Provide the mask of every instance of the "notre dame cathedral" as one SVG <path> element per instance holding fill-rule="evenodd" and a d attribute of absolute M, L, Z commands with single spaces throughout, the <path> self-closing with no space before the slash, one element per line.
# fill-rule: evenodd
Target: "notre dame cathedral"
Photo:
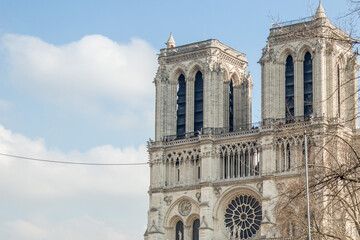
<path fill-rule="evenodd" d="M 330 129 L 347 132 L 348 138 L 356 138 L 358 132 L 358 96 L 357 91 L 358 61 L 348 40 L 350 36 L 332 24 L 327 17 L 321 3 L 313 17 L 280 24 L 273 24 L 259 62 L 261 66 L 262 118 L 260 124 L 252 124 L 252 78 L 248 72 L 246 55 L 214 39 L 178 46 L 171 35 L 165 48 L 161 50 L 158 58 L 159 66 L 154 82 L 156 87 L 155 140 L 148 143 L 150 175 L 148 222 L 144 240 L 159 240 L 296 239 L 296 230 L 281 231 L 275 213 L 278 194 L 287 182 L 304 176 L 304 131 L 311 132 L 311 146 L 315 147 L 325 144 L 322 136 Z M 308 154 L 310 163 L 316 161 L 316 153 L 310 146 Z"/>

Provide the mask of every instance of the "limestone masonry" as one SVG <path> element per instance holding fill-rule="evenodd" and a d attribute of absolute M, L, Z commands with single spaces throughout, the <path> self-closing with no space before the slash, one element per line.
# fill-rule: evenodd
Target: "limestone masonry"
<path fill-rule="evenodd" d="M 246 55 L 214 39 L 178 46 L 171 34 L 165 49 L 161 49 L 158 59 L 159 66 L 154 82 L 156 87 L 155 140 L 148 142 L 149 161 L 151 174 L 149 193 L 148 225 L 143 239 L 153 240 L 292 239 L 296 239 L 297 231 L 291 224 L 281 226 L 275 214 L 279 194 L 290 180 L 304 177 L 304 131 L 310 133 L 309 160 L 312 164 L 317 162 L 316 149 L 325 144 L 327 132 L 337 132 L 359 143 L 357 77 L 359 66 L 347 34 L 331 24 L 321 4 L 313 17 L 294 22 L 273 25 L 261 56 L 262 122 L 254 126 L 251 117 L 251 94 L 253 85 L 251 76 L 248 72 Z M 327 162 L 325 152 L 321 161 Z"/>

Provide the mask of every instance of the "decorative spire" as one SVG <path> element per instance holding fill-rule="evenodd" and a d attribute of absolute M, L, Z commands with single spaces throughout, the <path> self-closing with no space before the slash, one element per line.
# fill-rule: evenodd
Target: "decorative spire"
<path fill-rule="evenodd" d="M 170 34 L 170 36 L 168 40 L 165 44 L 166 44 L 167 48 L 174 48 L 176 45 L 175 41 L 172 35 L 172 31 Z"/>
<path fill-rule="evenodd" d="M 174 48 L 176 45 L 174 38 L 172 35 L 172 31 L 170 34 L 170 36 L 167 42 L 165 43 L 167 48 Z"/>
<path fill-rule="evenodd" d="M 321 0 L 319 0 L 319 5 L 314 17 L 317 18 L 325 18 L 327 17 L 324 9 L 322 5 L 322 4 Z"/>

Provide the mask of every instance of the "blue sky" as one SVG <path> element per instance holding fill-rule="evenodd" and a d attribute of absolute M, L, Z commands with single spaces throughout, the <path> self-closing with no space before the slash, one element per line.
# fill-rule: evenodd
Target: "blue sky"
<path fill-rule="evenodd" d="M 316 10 L 319 1 L 311 0 L 195 1 L 114 1 L 70 0 L 56 1 L 0 0 L 0 152 L 55 160 L 110 163 L 147 162 L 146 141 L 154 136 L 154 87 L 152 83 L 157 67 L 156 54 L 172 32 L 178 45 L 214 38 L 246 54 L 254 83 L 253 94 L 253 121 L 260 121 L 260 67 L 258 63 L 271 25 L 275 21 L 285 21 L 311 16 Z M 0 211 L 0 238 L 5 239 L 83 239 L 141 239 L 146 224 L 148 175 L 147 166 L 127 167 L 99 167 L 67 166 L 28 162 L 0 156 Z M 331 22 L 346 26 L 346 22 L 338 20 L 350 7 L 347 0 L 324 0 L 323 5 Z"/>

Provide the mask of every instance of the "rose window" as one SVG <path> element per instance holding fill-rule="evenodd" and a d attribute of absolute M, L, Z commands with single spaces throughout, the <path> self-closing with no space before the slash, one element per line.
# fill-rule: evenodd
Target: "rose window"
<path fill-rule="evenodd" d="M 249 239 L 251 238 L 259 231 L 262 218 L 262 207 L 257 199 L 250 195 L 243 194 L 232 199 L 226 208 L 224 218 L 226 230 L 227 230 L 229 239 L 234 239 L 238 240 Z"/>

